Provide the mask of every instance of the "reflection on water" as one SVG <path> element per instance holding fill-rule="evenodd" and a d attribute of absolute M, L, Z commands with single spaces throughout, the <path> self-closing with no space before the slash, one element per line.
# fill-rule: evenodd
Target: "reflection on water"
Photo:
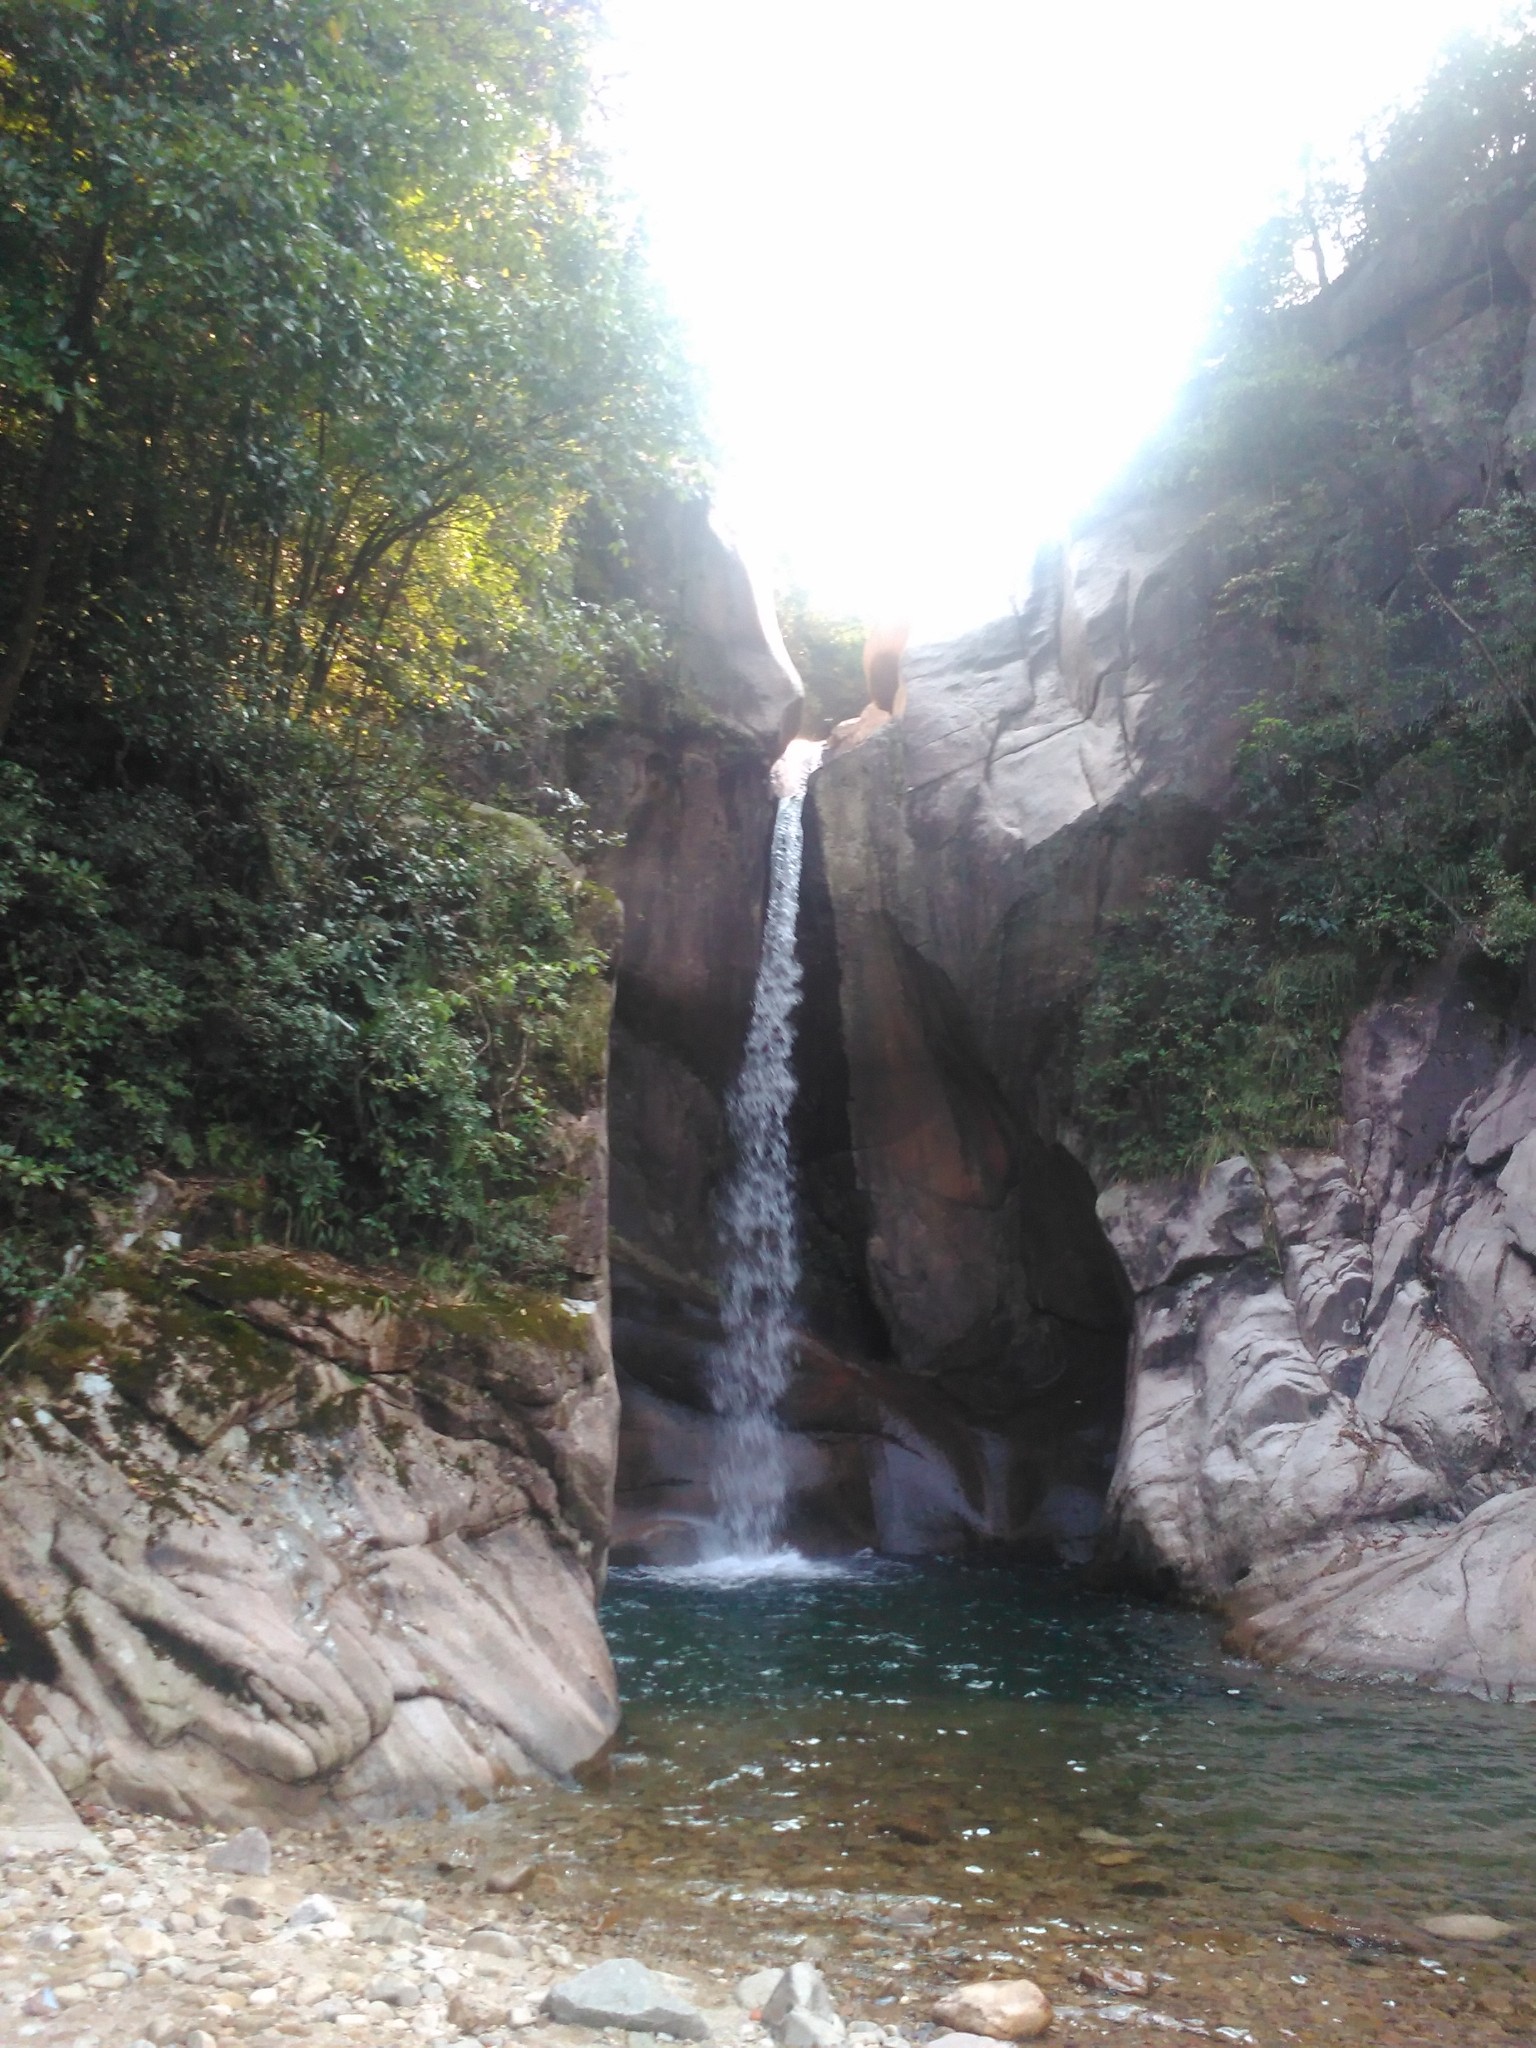
<path fill-rule="evenodd" d="M 916 2017 L 945 1978 L 1023 1966 L 1070 2002 L 1072 1974 L 1098 1956 L 1171 1975 L 1157 2008 L 1172 2017 L 1251 2030 L 1257 2040 L 1498 2042 L 1536 2039 L 1536 1722 L 1529 1711 L 1398 1689 L 1337 1686 L 1271 1675 L 1226 1659 L 1208 1620 L 1076 1591 L 1047 1575 L 868 1562 L 802 1577 L 789 1565 L 729 1581 L 695 1571 L 616 1574 L 603 1609 L 628 1706 L 611 1784 L 559 1807 L 572 1884 L 603 1879 L 614 1925 L 659 1922 L 679 1936 L 730 1946 L 732 1962 L 783 1958 L 786 1943 L 813 1941 L 851 2004 L 875 2018 Z M 1458 1909 L 1517 1922 L 1517 1933 L 1496 1947 L 1439 1947 L 1416 1923 Z M 1125 2025 L 1087 2002 L 1069 2023 L 1086 2040 Z"/>

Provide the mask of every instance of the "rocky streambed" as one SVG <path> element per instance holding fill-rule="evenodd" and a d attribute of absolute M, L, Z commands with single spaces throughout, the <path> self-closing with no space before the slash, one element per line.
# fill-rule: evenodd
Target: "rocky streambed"
<path fill-rule="evenodd" d="M 956 1991 L 980 1978 L 1035 1982 L 1054 2008 L 1046 2039 L 1089 2042 L 1183 2037 L 1260 2044 L 1503 2044 L 1536 2034 L 1536 1809 L 1526 1715 L 1470 1700 L 1267 1675 L 1226 1655 L 1208 1623 L 1005 1573 L 867 1565 L 811 1578 L 736 1584 L 621 1574 L 605 1613 L 629 1701 L 620 1745 L 585 1787 L 525 1786 L 468 1814 L 385 1826 L 273 1831 L 269 1850 L 185 1824 L 88 1808 L 90 1838 L 33 1852 L 13 1844 L 0 1867 L 0 2040 L 74 2048 L 360 2042 L 651 2048 L 662 2032 L 760 2048 L 925 2048 L 955 2027 Z M 653 2000 L 618 2027 L 567 1994 L 585 1969 L 626 1958 L 654 1973 Z M 791 1963 L 819 1970 L 827 1996 L 794 2037 L 763 2019 L 771 1988 Z"/>

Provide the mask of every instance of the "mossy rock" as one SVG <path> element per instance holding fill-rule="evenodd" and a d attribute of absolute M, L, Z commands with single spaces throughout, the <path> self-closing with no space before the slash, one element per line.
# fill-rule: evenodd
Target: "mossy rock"
<path fill-rule="evenodd" d="M 561 1297 L 539 1290 L 506 1287 L 481 1300 L 454 1303 L 434 1302 L 421 1306 L 422 1320 L 457 1338 L 482 1345 L 525 1344 L 572 1358 L 586 1348 L 588 1318 L 565 1307 Z"/>

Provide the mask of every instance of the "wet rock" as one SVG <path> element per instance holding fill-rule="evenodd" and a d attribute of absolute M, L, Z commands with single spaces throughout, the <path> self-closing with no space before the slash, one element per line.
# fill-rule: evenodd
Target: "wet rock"
<path fill-rule="evenodd" d="M 1487 1915 L 1476 1913 L 1453 1913 L 1425 1918 L 1418 1923 L 1425 1931 L 1439 1939 L 1477 1943 L 1501 1941 L 1515 1932 L 1514 1926 Z"/>
<path fill-rule="evenodd" d="M 270 1874 L 272 1863 L 271 1840 L 261 1828 L 253 1826 L 210 1848 L 205 1859 L 208 1868 L 219 1873 L 263 1877 Z"/>
<path fill-rule="evenodd" d="M 544 2002 L 550 2017 L 559 2022 L 596 2028 L 608 2027 L 665 2034 L 684 2040 L 707 2040 L 709 2027 L 697 2007 L 669 1987 L 664 1980 L 635 1959 L 623 1958 L 598 1963 L 551 1987 Z"/>
<path fill-rule="evenodd" d="M 1120 1966 L 1106 1964 L 1087 1967 L 1079 1971 L 1073 1980 L 1081 1988 L 1122 1997 L 1148 1997 L 1153 1987 L 1151 1977 L 1145 1972 Z"/>
<path fill-rule="evenodd" d="M 1031 2039 L 1047 2031 L 1052 2015 L 1051 2003 L 1039 1986 L 1027 1979 L 991 1979 L 965 1984 L 937 2000 L 932 2011 L 935 2021 L 956 2031 L 1005 2040 Z"/>
<path fill-rule="evenodd" d="M 1416 1953 L 1421 1944 L 1410 1927 L 1383 1920 L 1367 1920 L 1330 1913 L 1297 1904 L 1286 1907 L 1284 1917 L 1289 1925 L 1352 1950 L 1376 1950 L 1401 1953 Z"/>
<path fill-rule="evenodd" d="M 485 1892 L 495 1895 L 508 1895 L 522 1893 L 532 1884 L 538 1867 L 534 1860 L 498 1866 L 487 1873 L 484 1882 Z"/>

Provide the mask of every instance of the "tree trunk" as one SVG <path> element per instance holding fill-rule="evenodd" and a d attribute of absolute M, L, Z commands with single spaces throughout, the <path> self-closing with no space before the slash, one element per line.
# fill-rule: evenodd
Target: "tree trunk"
<path fill-rule="evenodd" d="M 0 664 L 0 744 L 4 741 L 35 646 L 45 607 L 49 577 L 71 479 L 76 437 L 77 402 L 71 390 L 53 420 L 45 448 L 34 504 L 31 553 L 21 590 L 19 607 Z M 78 280 L 74 303 L 59 345 L 61 380 L 77 381 L 91 353 L 98 305 L 104 280 L 108 229 L 104 221 L 93 230 Z"/>

